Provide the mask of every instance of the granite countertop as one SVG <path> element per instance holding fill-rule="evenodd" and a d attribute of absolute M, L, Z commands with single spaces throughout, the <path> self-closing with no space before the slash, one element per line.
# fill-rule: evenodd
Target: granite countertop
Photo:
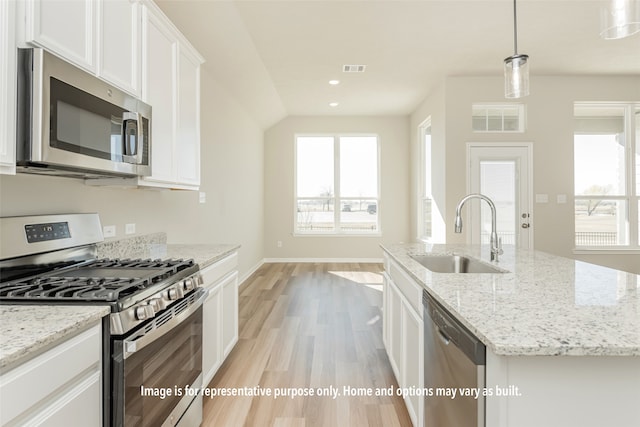
<path fill-rule="evenodd" d="M 23 305 L 0 305 L 0 372 L 6 371 L 54 346 L 59 342 L 100 321 L 102 317 L 108 315 L 111 310 L 106 306 Z M 241 247 L 236 244 L 166 244 L 166 235 L 157 232 L 157 234 L 101 243 L 98 246 L 98 258 L 154 258 L 193 259 L 202 269 L 237 250 Z"/>
<path fill-rule="evenodd" d="M 538 251 L 524 251 L 507 246 L 497 265 L 508 272 L 499 274 L 461 274 L 433 273 L 412 259 L 410 255 L 427 254 L 458 254 L 470 256 L 488 263 L 489 247 L 456 245 L 399 244 L 381 247 L 410 275 L 475 334 L 497 355 L 508 356 L 572 355 L 579 356 L 640 356 L 640 276 Z"/>
<path fill-rule="evenodd" d="M 2 327 L 0 334 L 0 373 L 8 370 L 56 345 L 59 341 L 72 336 L 100 322 L 102 318 L 110 312 L 109 306 L 84 306 L 40 305 L 0 305 L 0 323 Z"/>

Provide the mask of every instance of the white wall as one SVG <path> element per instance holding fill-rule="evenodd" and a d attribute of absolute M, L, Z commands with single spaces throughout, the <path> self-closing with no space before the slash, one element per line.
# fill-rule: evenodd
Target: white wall
<path fill-rule="evenodd" d="M 265 132 L 265 244 L 264 249 L 265 257 L 273 259 L 304 258 L 320 259 L 341 258 L 350 259 L 383 258 L 379 244 L 409 241 L 410 220 L 408 211 L 410 181 L 409 172 L 409 117 L 288 117 Z M 359 237 L 293 236 L 294 220 L 294 150 L 295 134 L 300 133 L 374 133 L 379 136 L 381 185 L 379 211 L 381 222 L 382 237 Z M 282 247 L 277 248 L 276 241 L 282 241 Z"/>
<path fill-rule="evenodd" d="M 103 225 L 117 225 L 117 238 L 123 238 L 125 223 L 136 223 L 138 235 L 162 231 L 167 232 L 169 243 L 241 243 L 239 267 L 241 275 L 248 272 L 263 259 L 263 131 L 232 97 L 214 80 L 204 67 L 201 78 L 202 91 L 201 102 L 201 152 L 202 156 L 201 191 L 206 192 L 207 202 L 200 205 L 197 191 L 165 191 L 84 186 L 81 180 L 66 178 L 51 178 L 32 175 L 0 176 L 0 216 L 79 212 L 99 212 Z"/>
<path fill-rule="evenodd" d="M 465 242 L 466 236 L 453 233 L 451 215 L 459 199 L 466 194 L 466 142 L 532 142 L 534 149 L 534 193 L 549 195 L 549 204 L 534 204 L 533 208 L 535 249 L 629 271 L 640 273 L 640 255 L 635 254 L 597 255 L 574 255 L 573 166 L 573 103 L 579 101 L 640 101 L 640 77 L 535 77 L 531 78 L 531 95 L 523 100 L 527 110 L 527 130 L 521 134 L 474 134 L 471 129 L 471 105 L 475 102 L 505 102 L 503 95 L 503 79 L 499 77 L 451 77 L 446 80 L 444 102 L 446 150 L 446 202 L 447 242 Z M 433 109 L 440 115 L 440 101 L 436 94 L 435 103 L 433 97 L 426 100 L 412 117 L 412 128 Z M 566 204 L 555 203 L 557 194 L 568 195 Z"/>

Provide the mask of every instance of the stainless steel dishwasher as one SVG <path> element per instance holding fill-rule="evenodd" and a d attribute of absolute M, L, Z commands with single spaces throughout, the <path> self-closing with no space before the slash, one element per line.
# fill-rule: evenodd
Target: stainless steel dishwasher
<path fill-rule="evenodd" d="M 423 290 L 424 320 L 424 344 L 425 348 L 424 363 L 424 387 L 433 391 L 433 395 L 425 398 L 424 418 L 425 422 L 424 427 L 485 427 L 485 398 L 483 394 L 485 383 L 485 364 L 486 346 L 466 328 L 427 292 Z M 478 395 L 463 395 L 463 391 L 477 390 Z"/>

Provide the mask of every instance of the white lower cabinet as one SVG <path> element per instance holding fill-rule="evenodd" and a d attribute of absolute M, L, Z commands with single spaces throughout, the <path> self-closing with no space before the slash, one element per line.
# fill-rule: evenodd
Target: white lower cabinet
<path fill-rule="evenodd" d="M 404 274 L 393 261 L 385 257 L 385 266 L 383 304 L 383 337 L 390 362 L 400 388 L 407 392 L 404 400 L 413 425 L 418 426 L 423 426 L 423 418 L 424 398 L 411 391 L 418 391 L 424 389 L 424 327 L 421 306 L 421 287 Z"/>
<path fill-rule="evenodd" d="M 203 317 L 203 384 L 208 385 L 213 378 L 215 374 L 238 340 L 238 292 L 237 251 L 220 260 L 202 270 L 204 285 L 210 292 L 204 304 Z"/>
<path fill-rule="evenodd" d="M 70 422 L 74 425 L 92 427 L 102 426 L 101 374 L 102 364 L 101 325 L 100 324 L 62 343 L 40 355 L 0 375 L 0 425 L 7 427 L 18 426 L 69 426 Z"/>

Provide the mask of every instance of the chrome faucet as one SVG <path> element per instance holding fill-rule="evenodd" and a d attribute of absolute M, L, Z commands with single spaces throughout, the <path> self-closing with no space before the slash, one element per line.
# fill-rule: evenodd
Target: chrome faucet
<path fill-rule="evenodd" d="M 461 211 L 464 204 L 467 200 L 474 198 L 478 198 L 487 202 L 491 210 L 491 233 L 490 237 L 491 255 L 491 261 L 495 261 L 498 262 L 498 256 L 503 253 L 501 240 L 498 239 L 496 229 L 496 210 L 495 205 L 491 199 L 484 195 L 477 193 L 472 193 L 462 198 L 456 208 L 454 227 L 454 233 L 462 233 L 462 220 Z"/>

